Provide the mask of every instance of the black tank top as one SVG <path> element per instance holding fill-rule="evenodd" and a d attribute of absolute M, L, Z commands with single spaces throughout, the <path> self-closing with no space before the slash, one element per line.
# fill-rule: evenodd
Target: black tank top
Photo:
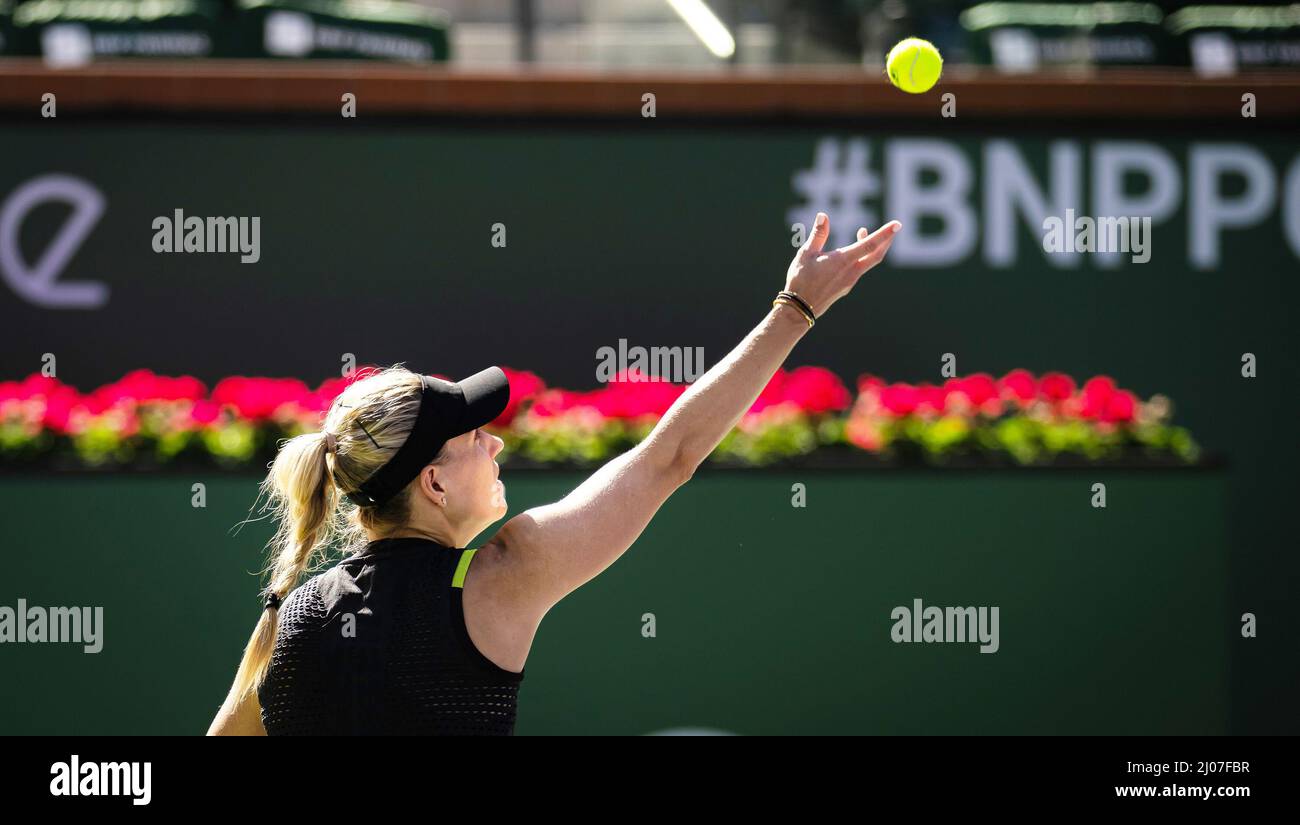
<path fill-rule="evenodd" d="M 462 599 L 464 578 L 475 550 L 449 548 L 422 537 L 379 540 L 297 587 L 280 605 L 276 640 L 268 675 L 258 691 L 264 725 L 269 735 L 513 735 L 516 716 L 518 689 L 524 674 L 501 669 L 476 648 L 465 627 Z"/>

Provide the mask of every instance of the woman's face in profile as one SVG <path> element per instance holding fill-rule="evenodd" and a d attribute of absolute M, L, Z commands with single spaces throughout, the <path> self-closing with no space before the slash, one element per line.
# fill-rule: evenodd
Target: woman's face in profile
<path fill-rule="evenodd" d="M 439 475 L 448 493 L 448 518 L 457 524 L 480 523 L 485 527 L 503 516 L 508 510 L 503 482 L 498 479 L 500 468 L 495 459 L 505 444 L 502 439 L 479 428 L 449 440 L 450 453 L 446 461 L 442 463 Z"/>

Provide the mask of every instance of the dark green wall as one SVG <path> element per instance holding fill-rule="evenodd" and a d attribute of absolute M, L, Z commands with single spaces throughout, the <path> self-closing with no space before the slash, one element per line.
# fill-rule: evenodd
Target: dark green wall
<path fill-rule="evenodd" d="M 699 726 L 743 733 L 1225 733 L 1230 724 L 1229 651 L 1244 645 L 1229 607 L 1224 482 L 1216 471 L 1091 472 L 735 472 L 703 470 L 672 498 L 623 559 L 548 614 L 535 641 L 521 695 L 519 734 L 648 732 Z M 91 655 L 69 645 L 3 645 L 0 727 L 5 733 L 195 733 L 203 731 L 223 697 L 255 617 L 259 548 L 270 533 L 264 521 L 230 534 L 252 503 L 257 479 L 237 476 L 119 476 L 0 478 L 0 489 L 13 513 L 0 604 L 101 605 L 105 608 L 104 651 Z M 890 611 L 916 598 L 931 606 L 999 606 L 1000 651 L 983 655 L 971 644 L 894 644 Z M 577 473 L 506 471 L 512 513 L 561 497 L 582 479 Z M 1094 481 L 1107 483 L 1107 509 L 1090 507 Z M 206 483 L 207 508 L 191 508 L 191 483 Z M 806 484 L 807 507 L 791 507 L 791 485 Z M 656 638 L 642 637 L 642 615 L 656 615 Z"/>

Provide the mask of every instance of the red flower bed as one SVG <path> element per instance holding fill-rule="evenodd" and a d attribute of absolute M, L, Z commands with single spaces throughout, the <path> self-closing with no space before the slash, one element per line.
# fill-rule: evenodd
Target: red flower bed
<path fill-rule="evenodd" d="M 733 431 L 721 442 L 714 458 L 744 464 L 761 464 L 840 445 L 889 457 L 901 451 L 939 460 L 956 452 L 998 454 L 1029 464 L 1066 452 L 1097 459 L 1136 449 L 1193 460 L 1197 448 L 1185 431 L 1167 424 L 1171 405 L 1160 395 L 1144 401 L 1106 376 L 1093 377 L 1080 386 L 1068 375 L 1014 370 L 999 378 L 980 373 L 932 384 L 889 383 L 868 374 L 858 378 L 856 399 L 843 381 L 825 368 L 806 366 L 775 373 Z M 112 383 L 84 393 L 51 377 L 36 374 L 19 381 L 0 382 L 0 461 L 13 464 L 54 456 L 64 465 L 158 464 L 183 456 L 231 466 L 262 466 L 280 438 L 318 429 L 331 403 L 348 385 L 377 369 L 369 367 L 311 386 L 298 379 L 233 376 L 220 381 L 210 390 L 194 377 L 169 377 L 138 369 Z M 597 390 L 579 391 L 550 387 L 534 373 L 506 368 L 513 393 L 508 407 L 490 426 L 507 440 L 507 454 L 543 463 L 585 463 L 601 460 L 638 442 L 689 387 L 627 372 Z"/>

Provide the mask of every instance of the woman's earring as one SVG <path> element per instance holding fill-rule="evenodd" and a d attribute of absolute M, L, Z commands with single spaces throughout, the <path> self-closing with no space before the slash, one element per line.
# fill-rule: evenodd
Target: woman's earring
<path fill-rule="evenodd" d="M 444 495 L 442 499 L 442 505 L 446 507 L 447 501 L 447 499 L 445 495 Z"/>

